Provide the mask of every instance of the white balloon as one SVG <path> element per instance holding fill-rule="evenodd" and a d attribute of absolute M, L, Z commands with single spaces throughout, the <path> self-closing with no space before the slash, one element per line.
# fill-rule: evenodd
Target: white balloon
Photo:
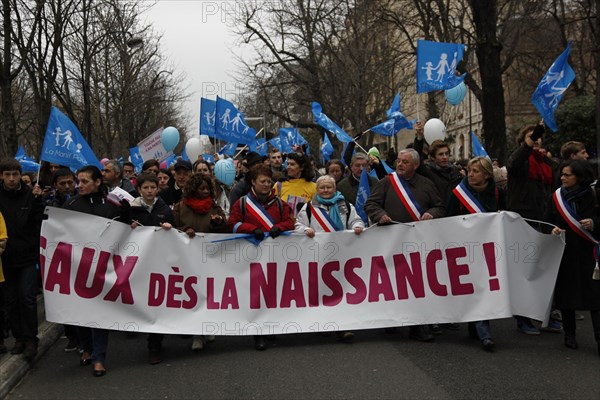
<path fill-rule="evenodd" d="M 198 156 L 202 154 L 202 145 L 200 139 L 196 137 L 195 137 L 188 139 L 186 143 L 185 150 L 187 156 L 192 163 L 194 163 L 198 158 Z"/>
<path fill-rule="evenodd" d="M 424 125 L 424 137 L 428 144 L 432 143 L 436 140 L 444 140 L 446 135 L 446 127 L 441 120 L 436 118 L 432 118 L 427 121 Z"/>

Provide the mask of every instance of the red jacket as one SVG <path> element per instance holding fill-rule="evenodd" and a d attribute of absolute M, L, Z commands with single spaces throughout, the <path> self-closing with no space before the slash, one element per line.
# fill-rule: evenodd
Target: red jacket
<path fill-rule="evenodd" d="M 264 208 L 274 221 L 274 226 L 279 228 L 282 231 L 290 231 L 294 229 L 294 221 L 291 215 L 291 210 L 288 204 L 280 200 L 275 195 L 271 194 L 265 203 L 261 202 L 250 192 L 245 197 L 250 196 Z M 228 227 L 231 232 L 238 233 L 252 233 L 257 229 L 262 229 L 260 223 L 255 216 L 245 210 L 242 213 L 241 205 L 242 197 L 235 202 L 231 208 L 228 223 Z"/>

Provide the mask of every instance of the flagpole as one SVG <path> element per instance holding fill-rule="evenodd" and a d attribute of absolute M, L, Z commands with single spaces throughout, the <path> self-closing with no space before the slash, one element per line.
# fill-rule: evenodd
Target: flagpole
<path fill-rule="evenodd" d="M 419 110 L 419 94 L 417 93 L 416 109 L 417 117 L 417 121 L 420 121 Z"/>
<path fill-rule="evenodd" d="M 244 145 L 244 146 L 238 153 L 234 155 L 233 159 L 237 158 L 248 146 L 249 145 Z M 264 129 L 264 127 L 260 129 L 255 136 L 255 138 L 259 136 L 260 134 Z"/>

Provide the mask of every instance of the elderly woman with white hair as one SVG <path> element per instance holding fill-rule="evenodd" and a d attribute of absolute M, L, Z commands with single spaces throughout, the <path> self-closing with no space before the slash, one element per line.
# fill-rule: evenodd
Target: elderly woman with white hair
<path fill-rule="evenodd" d="M 360 235 L 364 228 L 364 223 L 357 213 L 355 208 L 352 204 L 345 200 L 342 194 L 336 190 L 336 179 L 329 175 L 323 175 L 317 179 L 316 184 L 317 193 L 310 202 L 305 204 L 300 211 L 297 216 L 295 224 L 295 231 L 305 233 L 308 237 L 313 238 L 317 232 L 332 232 L 346 230 L 353 230 L 356 235 Z M 354 340 L 354 333 L 346 331 L 340 331 L 336 333 L 337 340 L 350 343 Z"/>

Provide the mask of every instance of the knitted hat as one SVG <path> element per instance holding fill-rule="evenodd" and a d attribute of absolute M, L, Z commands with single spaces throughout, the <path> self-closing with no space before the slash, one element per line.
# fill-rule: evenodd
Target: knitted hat
<path fill-rule="evenodd" d="M 377 159 L 381 159 L 381 156 L 378 149 L 375 147 L 373 147 L 369 149 L 368 154 L 369 156 L 373 156 L 379 158 Z"/>

